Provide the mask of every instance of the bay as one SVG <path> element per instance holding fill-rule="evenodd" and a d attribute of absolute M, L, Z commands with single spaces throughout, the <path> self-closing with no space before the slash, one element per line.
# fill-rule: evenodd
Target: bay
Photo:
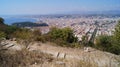
<path fill-rule="evenodd" d="M 3 17 L 5 21 L 3 22 L 6 24 L 10 25 L 14 23 L 21 22 L 36 22 L 37 20 L 32 18 L 20 17 L 7 16 L 2 16 L 2 19 Z"/>

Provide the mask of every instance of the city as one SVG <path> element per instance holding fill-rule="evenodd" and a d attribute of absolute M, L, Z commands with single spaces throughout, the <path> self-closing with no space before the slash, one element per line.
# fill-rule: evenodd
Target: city
<path fill-rule="evenodd" d="M 51 15 L 49 16 L 25 16 L 25 18 L 32 18 L 38 20 L 34 23 L 40 24 L 38 23 L 45 23 L 49 25 L 50 26 L 40 27 L 33 27 L 30 29 L 35 29 L 33 28 L 37 29 L 36 28 L 41 30 L 43 34 L 48 33 L 50 28 L 52 27 L 56 27 L 60 28 L 69 27 L 73 29 L 75 31 L 73 31 L 76 37 L 78 37 L 79 41 L 83 40 L 82 39 L 82 36 L 88 36 L 88 40 L 90 40 L 91 37 L 96 28 L 97 28 L 97 30 L 95 36 L 102 35 L 112 35 L 114 30 L 115 26 L 119 20 L 120 18 L 120 16 L 111 16 L 113 15 L 109 16 L 103 16 L 105 15 L 101 16 L 101 15 L 96 16 L 92 15 L 94 16 L 90 15 L 92 16 L 87 15 L 89 16 L 74 15 L 59 15 L 55 16 L 57 15 L 53 16 L 55 15 L 51 16 Z"/>

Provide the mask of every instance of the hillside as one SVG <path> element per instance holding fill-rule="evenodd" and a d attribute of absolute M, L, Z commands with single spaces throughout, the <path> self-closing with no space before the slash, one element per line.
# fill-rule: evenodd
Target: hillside
<path fill-rule="evenodd" d="M 7 29 L 9 26 L 3 23 L 0 23 L 0 31 L 4 31 L 7 30 Z"/>
<path fill-rule="evenodd" d="M 36 24 L 38 23 L 28 22 L 17 22 L 12 24 L 13 26 L 22 27 L 37 27 L 44 26 L 48 26 L 48 24 L 44 23 Z"/>
<path fill-rule="evenodd" d="M 6 25 L 5 24 L 0 22 L 0 30 L 2 28 L 6 28 L 8 26 Z"/>
<path fill-rule="evenodd" d="M 52 57 L 55 59 L 50 62 L 47 61 L 47 59 L 42 60 L 45 61 L 42 65 L 42 66 L 41 65 L 41 63 L 37 62 L 36 63 L 34 62 L 36 64 L 28 65 L 30 67 L 39 67 L 39 66 L 44 67 L 82 67 L 80 66 L 85 67 L 119 67 L 120 65 L 120 56 L 116 55 L 106 52 L 101 51 L 88 47 L 89 49 L 89 51 L 87 51 L 84 49 L 71 48 L 63 47 L 56 46 L 51 43 L 47 43 L 33 42 L 33 44 L 32 42 L 30 46 L 29 44 L 28 50 L 31 52 L 33 52 L 33 51 L 38 53 L 41 52 L 51 55 L 51 59 Z M 14 45 L 8 49 L 10 50 L 8 51 L 22 50 L 23 46 L 22 47 L 20 43 L 19 45 L 16 41 L 8 41 L 10 40 L 2 42 L 2 44 L 7 43 L 9 44 L 5 46 L 7 46 L 8 47 L 12 45 Z"/>

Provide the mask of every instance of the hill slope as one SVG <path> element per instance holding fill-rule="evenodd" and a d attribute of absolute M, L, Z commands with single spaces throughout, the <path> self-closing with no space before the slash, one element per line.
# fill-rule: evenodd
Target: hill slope
<path fill-rule="evenodd" d="M 60 64 L 63 63 L 67 66 L 59 66 L 62 67 L 70 67 L 71 64 L 68 64 L 72 62 L 72 65 L 73 65 L 77 63 L 77 61 L 81 61 L 81 60 L 86 62 L 87 64 L 91 64 L 96 65 L 91 67 L 97 67 L 95 66 L 100 67 L 119 67 L 120 65 L 120 56 L 116 55 L 106 52 L 101 51 L 88 47 L 90 49 L 87 51 L 83 49 L 68 48 L 62 47 L 51 45 L 51 43 L 43 43 L 35 42 L 33 43 L 31 44 L 33 45 L 29 45 L 29 51 L 34 51 L 39 53 L 40 52 L 46 53 L 51 55 L 55 58 L 62 59 L 60 63 Z M 17 45 L 13 45 L 15 46 L 11 47 L 12 51 L 13 49 L 15 50 L 19 48 L 19 49 L 23 47 L 24 46 Z M 11 41 L 7 41 L 4 43 L 16 44 L 15 42 Z M 33 67 L 39 67 L 39 64 L 38 64 Z M 45 66 L 47 67 L 51 67 L 51 65 L 47 65 L 49 66 Z M 71 66 L 73 67 L 77 67 L 78 66 Z M 57 62 L 52 62 L 55 63 Z M 76 61 L 73 61 L 74 60 Z"/>
<path fill-rule="evenodd" d="M 36 24 L 38 23 L 28 22 L 20 22 L 16 23 L 11 24 L 18 27 L 35 27 L 44 26 L 48 26 L 48 24 L 44 23 Z"/>

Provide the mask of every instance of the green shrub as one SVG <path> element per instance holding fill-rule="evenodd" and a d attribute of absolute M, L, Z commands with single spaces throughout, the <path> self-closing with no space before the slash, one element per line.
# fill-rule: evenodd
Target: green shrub
<path fill-rule="evenodd" d="M 6 36 L 6 34 L 5 33 L 0 31 L 0 38 L 5 38 Z"/>
<path fill-rule="evenodd" d="M 114 44 L 109 48 L 109 52 L 119 55 L 120 55 L 120 46 L 119 46 L 115 44 Z"/>
<path fill-rule="evenodd" d="M 4 20 L 1 16 L 0 19 L 0 24 L 4 24 Z"/>
<path fill-rule="evenodd" d="M 101 35 L 96 38 L 96 43 L 95 47 L 99 49 L 104 51 L 108 51 L 108 50 L 112 45 L 112 37 L 110 36 L 105 35 Z"/>
<path fill-rule="evenodd" d="M 113 47 L 110 48 L 112 49 L 112 52 L 116 53 L 116 54 L 120 54 L 120 21 L 118 21 L 118 24 L 116 25 L 116 27 L 115 27 L 115 31 L 114 31 L 113 40 L 114 42 L 113 42 Z M 114 47 L 115 49 L 113 49 Z M 114 51 L 113 51 L 114 50 Z"/>
<path fill-rule="evenodd" d="M 61 29 L 57 28 L 52 28 L 50 32 L 49 33 L 51 38 L 55 40 L 55 39 L 59 39 L 60 38 L 65 41 L 69 43 L 77 42 L 77 38 L 74 36 L 73 31 L 69 28 L 65 28 Z"/>
<path fill-rule="evenodd" d="M 25 40 L 30 39 L 34 39 L 32 38 L 33 36 L 32 30 L 31 32 L 29 29 L 20 29 L 22 30 L 18 30 L 14 32 L 13 36 L 17 38 Z"/>
<path fill-rule="evenodd" d="M 59 45 L 62 46 L 70 46 L 70 43 L 73 43 L 78 41 L 77 37 L 74 36 L 73 32 L 74 31 L 69 28 L 63 28 L 61 29 L 53 27 L 53 29 L 52 27 L 50 31 L 47 35 L 50 37 L 47 39 L 52 39 L 50 41 L 54 42 Z"/>
<path fill-rule="evenodd" d="M 96 43 L 94 47 L 100 50 L 101 50 L 113 53 L 118 55 L 119 53 L 120 55 L 120 47 L 117 43 L 113 36 L 101 35 L 102 36 L 98 36 L 96 40 Z"/>
<path fill-rule="evenodd" d="M 35 39 L 35 41 L 40 41 L 44 43 L 45 41 L 46 43 L 46 38 L 45 40 L 44 36 L 37 36 Z"/>

